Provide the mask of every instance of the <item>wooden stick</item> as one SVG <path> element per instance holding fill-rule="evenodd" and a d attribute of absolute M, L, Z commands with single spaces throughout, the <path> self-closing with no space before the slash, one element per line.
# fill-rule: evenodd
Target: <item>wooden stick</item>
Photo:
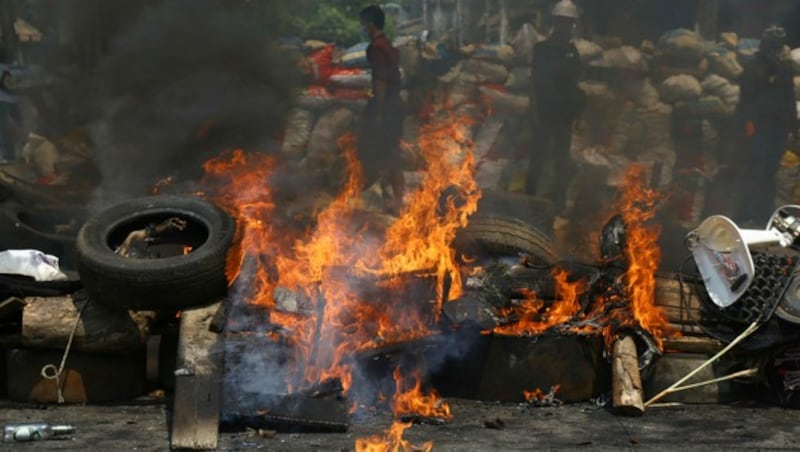
<path fill-rule="evenodd" d="M 647 407 L 656 401 L 673 392 L 682 384 L 690 379 L 707 367 L 715 362 L 742 341 L 753 333 L 760 327 L 760 318 L 755 321 L 735 339 L 723 349 L 715 355 L 669 387 L 665 389 L 645 403 L 645 407 Z"/>
<path fill-rule="evenodd" d="M 642 384 L 638 363 L 638 356 L 634 339 L 630 336 L 623 336 L 614 343 L 612 351 L 612 390 L 614 411 L 618 414 L 629 416 L 641 416 L 644 412 Z"/>
<path fill-rule="evenodd" d="M 704 381 L 674 388 L 671 393 L 688 390 L 708 385 L 720 382 L 734 379 L 755 376 L 758 372 L 758 368 L 752 368 L 743 370 L 724 376 Z"/>

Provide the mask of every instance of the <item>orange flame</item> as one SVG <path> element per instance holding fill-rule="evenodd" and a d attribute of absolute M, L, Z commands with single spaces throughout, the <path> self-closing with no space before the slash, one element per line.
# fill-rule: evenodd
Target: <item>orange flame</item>
<path fill-rule="evenodd" d="M 426 442 L 421 446 L 412 445 L 409 441 L 403 439 L 403 434 L 405 430 L 411 427 L 411 423 L 394 422 L 388 431 L 384 435 L 379 434 L 366 438 L 360 438 L 356 440 L 355 445 L 356 452 L 402 452 L 421 451 L 428 452 L 432 450 L 433 446 L 433 441 Z"/>
<path fill-rule="evenodd" d="M 560 390 L 560 385 L 554 385 L 549 392 L 545 392 L 538 388 L 533 391 L 523 390 L 523 394 L 525 401 L 529 403 L 534 402 L 540 402 L 545 400 L 550 394 L 555 395 Z"/>
<path fill-rule="evenodd" d="M 393 398 L 393 412 L 396 418 L 405 415 L 417 415 L 425 417 L 436 418 L 447 420 L 451 420 L 453 417 L 449 404 L 434 390 L 427 394 L 423 393 L 421 387 L 421 379 L 418 372 L 413 375 L 414 384 L 411 388 L 405 389 L 403 377 L 398 367 L 393 374 L 396 385 L 396 392 Z"/>
<path fill-rule="evenodd" d="M 585 282 L 580 280 L 573 282 L 568 281 L 569 274 L 564 270 L 555 268 L 553 272 L 556 285 L 556 299 L 549 308 L 544 309 L 544 302 L 536 297 L 536 293 L 530 293 L 521 305 L 512 307 L 508 314 L 516 314 L 520 320 L 515 323 L 494 328 L 495 333 L 506 335 L 535 335 L 540 334 L 554 327 L 568 322 L 574 319 L 580 310 L 579 296 L 585 291 Z"/>
<path fill-rule="evenodd" d="M 460 292 L 461 282 L 455 254 L 450 246 L 457 229 L 466 225 L 468 215 L 475 211 L 480 194 L 473 178 L 472 145 L 465 137 L 466 119 L 450 118 L 423 129 L 419 142 L 428 166 L 420 189 L 411 194 L 401 216 L 387 231 L 385 237 L 367 233 L 367 227 L 354 222 L 354 214 L 361 202 L 362 179 L 360 162 L 356 158 L 356 139 L 351 133 L 337 141 L 347 164 L 347 180 L 339 195 L 318 215 L 315 227 L 307 231 L 295 232 L 280 226 L 279 215 L 268 183 L 276 162 L 262 154 L 233 151 L 206 162 L 205 184 L 218 189 L 211 197 L 236 218 L 238 227 L 236 244 L 229 253 L 225 274 L 232 285 L 247 267 L 246 301 L 269 308 L 269 322 L 287 331 L 296 356 L 289 377 L 289 390 L 330 377 L 339 377 L 347 391 L 353 383 L 349 359 L 355 352 L 391 343 L 430 335 L 429 322 L 438 316 L 445 279 L 450 278 L 455 293 Z M 396 297 L 408 284 L 412 275 L 436 277 L 437 303 L 419 303 L 420 307 L 407 303 L 420 296 Z M 274 291 L 278 286 L 302 295 L 313 303 L 311 314 L 286 313 L 275 309 Z M 375 300 L 366 300 L 361 286 L 365 283 L 387 295 Z M 442 204 L 441 199 L 449 189 L 455 193 Z"/>
<path fill-rule="evenodd" d="M 629 169 L 623 182 L 622 195 L 617 207 L 626 226 L 626 255 L 629 267 L 625 275 L 625 279 L 633 320 L 655 339 L 660 348 L 662 344 L 662 339 L 676 334 L 670 326 L 666 315 L 662 309 L 655 306 L 655 276 L 660 260 L 660 249 L 658 243 L 661 228 L 648 222 L 654 217 L 657 203 L 661 198 L 657 191 L 647 188 L 645 181 L 647 172 L 642 166 L 634 165 Z"/>
<path fill-rule="evenodd" d="M 410 196 L 399 218 L 387 231 L 385 243 L 378 253 L 379 260 L 362 260 L 358 267 L 364 272 L 386 276 L 394 276 L 410 272 L 433 272 L 437 278 L 438 309 L 445 295 L 451 300 L 460 296 L 462 289 L 461 275 L 458 268 L 455 251 L 450 246 L 458 229 L 466 226 L 470 215 L 476 211 L 481 194 L 474 177 L 475 172 L 473 144 L 467 131 L 471 125 L 470 118 L 459 116 L 450 116 L 421 126 L 419 146 L 427 168 L 420 188 Z M 450 278 L 449 295 L 444 293 L 445 281 Z"/>

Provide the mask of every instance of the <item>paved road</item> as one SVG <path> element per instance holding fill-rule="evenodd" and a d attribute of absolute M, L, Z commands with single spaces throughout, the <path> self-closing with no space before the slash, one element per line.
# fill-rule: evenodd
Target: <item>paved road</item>
<path fill-rule="evenodd" d="M 745 406 L 691 406 L 651 409 L 643 418 L 620 418 L 586 403 L 552 408 L 536 408 L 456 400 L 452 402 L 455 420 L 447 426 L 414 426 L 406 432 L 406 438 L 416 445 L 433 439 L 435 451 L 569 450 L 587 451 L 598 450 L 702 450 L 800 450 L 800 412 L 771 407 Z M 20 445 L 13 450 L 46 449 L 108 451 L 139 450 L 149 451 L 168 450 L 167 408 L 164 404 L 137 406 L 77 406 L 40 409 L 5 404 L 0 407 L 0 421 L 33 421 L 68 422 L 77 426 L 78 432 L 73 439 Z M 245 434 L 220 434 L 220 449 L 224 450 L 329 451 L 353 450 L 355 438 L 380 432 L 389 422 L 388 415 L 366 424 L 354 425 L 348 434 L 279 434 L 273 440 Z M 507 426 L 503 431 L 484 428 L 484 421 L 500 417 Z"/>

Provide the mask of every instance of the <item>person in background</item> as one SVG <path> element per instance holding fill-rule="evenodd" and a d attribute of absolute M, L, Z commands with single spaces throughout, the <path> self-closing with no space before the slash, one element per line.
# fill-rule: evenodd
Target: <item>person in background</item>
<path fill-rule="evenodd" d="M 739 182 L 744 185 L 743 198 L 740 215 L 741 219 L 763 225 L 775 209 L 776 177 L 782 156 L 787 148 L 790 136 L 797 137 L 798 129 L 797 109 L 794 95 L 792 66 L 783 56 L 786 39 L 785 29 L 772 25 L 764 31 L 758 51 L 752 61 L 746 65 L 740 80 L 741 93 L 737 111 L 737 120 L 745 137 L 743 157 L 746 163 Z"/>
<path fill-rule="evenodd" d="M 385 16 L 380 7 L 372 5 L 365 8 L 360 12 L 360 22 L 370 39 L 370 43 L 366 51 L 367 60 L 372 74 L 372 96 L 367 105 L 361 124 L 358 151 L 362 166 L 367 187 L 380 178 L 383 195 L 390 210 L 397 211 L 402 204 L 405 183 L 400 156 L 400 142 L 403 130 L 403 103 L 400 96 L 401 84 L 401 76 L 399 66 L 399 53 L 384 32 Z M 392 192 L 392 198 L 387 198 L 388 187 Z"/>
<path fill-rule="evenodd" d="M 572 127 L 582 111 L 585 99 L 578 85 L 580 78 L 580 58 L 572 39 L 578 18 L 577 7 L 569 0 L 561 0 L 552 8 L 553 31 L 547 39 L 536 44 L 533 49 L 530 108 L 534 137 L 530 154 L 530 160 L 526 182 L 526 193 L 536 195 L 542 169 L 548 161 L 553 161 L 555 173 L 552 197 L 557 216 L 563 218 L 567 216 L 567 191 L 573 174 L 570 155 Z"/>

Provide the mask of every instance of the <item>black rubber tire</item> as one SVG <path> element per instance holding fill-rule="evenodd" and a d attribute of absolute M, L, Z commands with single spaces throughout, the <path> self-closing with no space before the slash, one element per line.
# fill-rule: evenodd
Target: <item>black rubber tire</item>
<path fill-rule="evenodd" d="M 218 206 L 197 197 L 161 195 L 130 200 L 114 206 L 87 220 L 78 235 L 77 246 L 79 275 L 90 298 L 109 307 L 136 310 L 174 311 L 211 303 L 226 294 L 225 261 L 235 234 L 235 221 Z M 205 229 L 205 239 L 188 254 L 154 259 L 128 258 L 115 254 L 111 244 L 112 237 L 118 237 L 122 231 L 140 228 L 147 224 L 174 216 L 184 218 Z"/>
<path fill-rule="evenodd" d="M 61 234 L 38 228 L 37 223 L 57 224 L 60 220 L 65 222 L 72 218 L 80 222 L 82 217 L 75 207 L 54 208 L 26 207 L 12 200 L 7 200 L 0 203 L 0 249 L 36 249 L 59 257 L 62 268 L 75 269 L 75 252 L 76 234 Z"/>
<path fill-rule="evenodd" d="M 550 236 L 552 230 L 555 214 L 553 205 L 550 200 L 521 193 L 517 193 L 495 190 L 483 190 L 478 206 L 477 214 L 487 216 L 496 216 L 514 218 L 518 219 L 530 225 L 539 231 Z"/>
<path fill-rule="evenodd" d="M 554 264 L 557 259 L 551 245 L 551 240 L 544 234 L 528 224 L 516 218 L 500 216 L 488 216 L 477 214 L 469 218 L 469 224 L 457 234 L 454 244 L 455 248 L 466 253 L 482 253 L 492 255 L 515 255 L 521 253 L 527 254 L 542 264 Z"/>

